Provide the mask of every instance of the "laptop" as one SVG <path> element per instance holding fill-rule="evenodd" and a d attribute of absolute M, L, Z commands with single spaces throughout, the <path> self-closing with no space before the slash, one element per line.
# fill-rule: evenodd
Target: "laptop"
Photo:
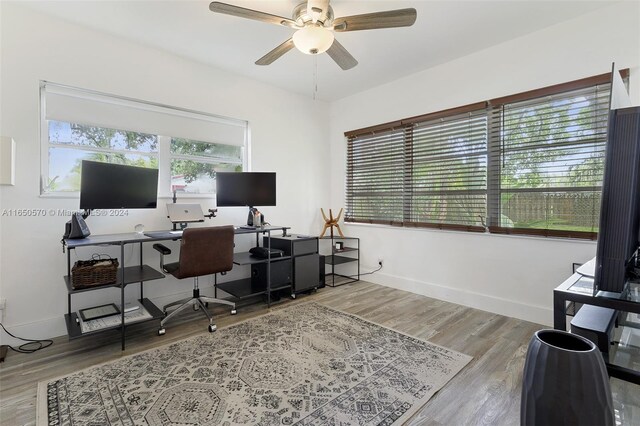
<path fill-rule="evenodd" d="M 167 209 L 169 218 L 172 223 L 204 222 L 204 215 L 200 204 L 178 204 L 172 203 L 167 205 Z"/>

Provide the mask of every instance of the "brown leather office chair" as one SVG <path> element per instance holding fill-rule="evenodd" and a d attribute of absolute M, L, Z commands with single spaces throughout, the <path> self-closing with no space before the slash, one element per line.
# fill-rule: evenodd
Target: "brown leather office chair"
<path fill-rule="evenodd" d="M 234 232 L 233 226 L 217 226 L 219 227 L 196 228 L 185 229 L 182 235 L 180 250 L 179 261 L 175 263 L 164 264 L 164 255 L 171 254 L 171 250 L 161 244 L 154 244 L 153 248 L 162 253 L 160 264 L 163 271 L 170 274 L 179 279 L 194 278 L 193 297 L 171 303 L 163 307 L 166 316 L 161 322 L 158 334 L 162 336 L 165 332 L 164 326 L 167 321 L 189 306 L 193 306 L 194 311 L 200 308 L 209 319 L 209 332 L 217 330 L 211 315 L 207 309 L 208 303 L 215 303 L 233 306 L 230 314 L 236 314 L 235 303 L 221 299 L 200 296 L 198 284 L 198 277 L 211 274 L 224 273 L 231 270 L 233 266 Z M 179 307 L 168 314 L 167 309 L 177 306 Z"/>

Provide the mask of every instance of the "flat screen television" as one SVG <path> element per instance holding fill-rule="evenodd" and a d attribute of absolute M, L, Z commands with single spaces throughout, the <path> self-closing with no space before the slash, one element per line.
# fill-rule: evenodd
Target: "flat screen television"
<path fill-rule="evenodd" d="M 247 206 L 251 207 L 258 206 L 276 206 L 276 173 L 272 172 L 218 172 L 216 175 L 216 198 L 218 207 Z"/>
<path fill-rule="evenodd" d="M 100 209 L 136 209 L 157 208 L 158 177 L 158 170 L 154 169 L 115 164 L 105 163 L 83 160 L 81 169 L 80 208 L 85 210 Z"/>
<path fill-rule="evenodd" d="M 640 229 L 640 107 L 630 107 L 613 110 L 609 114 L 608 133 L 605 151 L 605 158 L 600 217 L 594 275 L 594 295 L 600 292 L 624 293 L 627 288 L 630 269 L 635 266 L 640 239 L 639 233 Z"/>

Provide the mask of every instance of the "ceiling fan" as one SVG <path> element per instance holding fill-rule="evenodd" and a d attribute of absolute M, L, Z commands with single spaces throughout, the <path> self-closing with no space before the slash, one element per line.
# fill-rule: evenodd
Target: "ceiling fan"
<path fill-rule="evenodd" d="M 329 4 L 329 0 L 308 0 L 299 4 L 294 8 L 291 19 L 237 6 L 215 1 L 211 3 L 209 7 L 212 12 L 220 13 L 288 27 L 296 30 L 293 36 L 255 62 L 258 65 L 269 65 L 295 47 L 304 53 L 314 55 L 326 52 L 344 71 L 356 66 L 359 62 L 334 38 L 334 32 L 343 32 L 387 28 L 404 27 L 413 25 L 417 16 L 416 10 L 412 8 L 401 9 L 335 18 L 333 10 Z"/>

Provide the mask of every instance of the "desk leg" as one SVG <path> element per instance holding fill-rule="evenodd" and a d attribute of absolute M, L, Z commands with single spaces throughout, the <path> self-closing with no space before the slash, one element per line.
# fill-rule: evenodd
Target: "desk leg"
<path fill-rule="evenodd" d="M 140 255 L 139 253 L 140 261 L 140 267 L 142 270 L 143 266 L 143 244 L 141 241 L 140 246 Z M 143 281 L 140 281 L 140 301 L 141 299 L 141 302 L 144 297 L 143 289 L 144 287 Z"/>
<path fill-rule="evenodd" d="M 72 279 L 71 274 L 71 260 L 70 256 L 71 252 L 71 249 L 67 248 L 67 275 L 70 281 Z M 70 318 L 71 316 L 71 293 L 68 293 L 68 314 Z"/>
<path fill-rule="evenodd" d="M 268 308 L 270 308 L 271 300 L 271 251 L 270 253 L 271 244 L 270 231 L 267 232 L 268 244 L 268 251 L 267 274 L 267 300 Z"/>
<path fill-rule="evenodd" d="M 125 258 L 124 253 L 124 244 L 121 243 L 121 284 L 121 307 L 120 305 L 121 311 L 121 347 L 123 352 L 125 349 L 125 314 L 124 310 L 125 294 L 125 274 L 124 272 L 125 268 L 124 262 Z"/>
<path fill-rule="evenodd" d="M 564 296 L 561 292 L 554 291 L 553 313 L 554 319 L 554 329 L 566 331 L 566 300 Z"/>

